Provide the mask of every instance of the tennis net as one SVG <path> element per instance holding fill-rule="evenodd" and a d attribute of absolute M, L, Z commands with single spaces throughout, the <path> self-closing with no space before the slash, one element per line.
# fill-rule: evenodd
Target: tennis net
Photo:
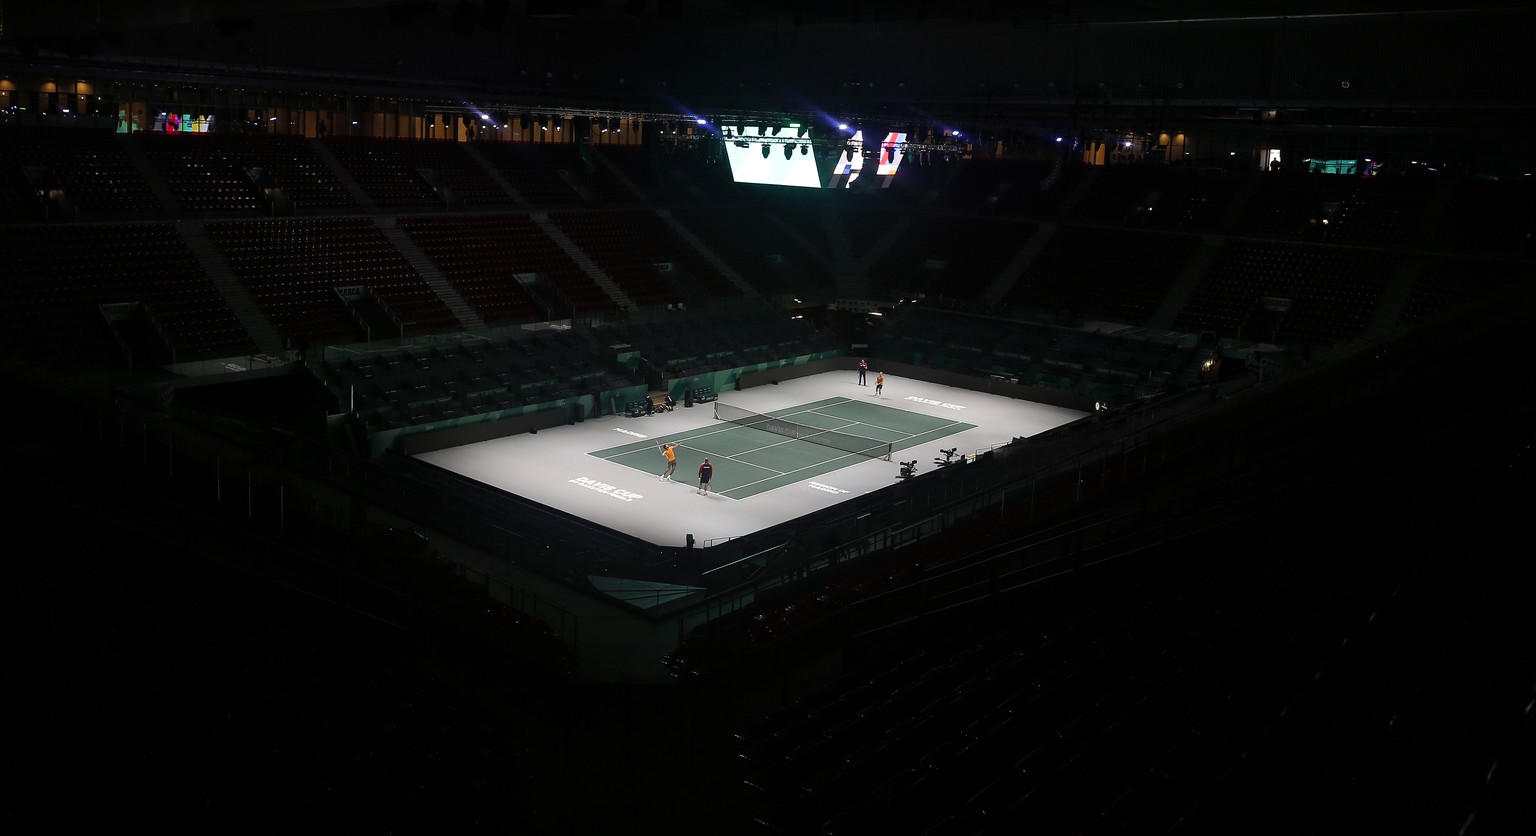
<path fill-rule="evenodd" d="M 716 419 L 739 425 L 756 428 L 777 435 L 801 440 L 851 453 L 890 460 L 893 450 L 893 443 L 860 436 L 819 428 L 753 412 L 717 401 L 714 402 Z"/>

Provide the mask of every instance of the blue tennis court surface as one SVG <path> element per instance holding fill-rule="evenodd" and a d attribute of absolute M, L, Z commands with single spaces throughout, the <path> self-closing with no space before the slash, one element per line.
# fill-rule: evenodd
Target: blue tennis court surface
<path fill-rule="evenodd" d="M 631 443 L 595 451 L 588 454 L 659 476 L 666 464 L 660 448 L 665 443 L 676 443 L 677 463 L 674 481 L 696 485 L 699 465 L 707 457 L 713 466 L 712 492 L 731 498 L 742 499 L 870 460 L 870 456 L 720 420 L 712 425 L 649 441 Z M 769 417 L 837 434 L 841 444 L 849 437 L 859 437 L 890 444 L 894 453 L 970 429 L 975 425 L 915 413 L 866 401 L 837 397 L 765 413 Z M 872 455 L 884 456 L 884 446 Z"/>

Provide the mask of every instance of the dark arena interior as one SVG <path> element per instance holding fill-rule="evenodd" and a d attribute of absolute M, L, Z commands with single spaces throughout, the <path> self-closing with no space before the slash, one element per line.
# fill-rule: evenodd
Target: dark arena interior
<path fill-rule="evenodd" d="M 867 834 L 1507 834 L 1536 832 L 1536 565 L 1532 562 L 1533 365 L 1519 358 L 1532 331 L 1536 164 L 1521 132 L 1536 124 L 1536 12 L 1523 2 L 1360 0 L 751 3 L 746 0 L 233 0 L 52 4 L 0 2 L 0 346 L 11 502 L 4 574 L 5 824 L 10 832 L 187 832 Z M 662 442 L 680 443 L 675 486 L 659 478 Z M 700 457 L 714 457 L 715 489 L 700 496 Z"/>

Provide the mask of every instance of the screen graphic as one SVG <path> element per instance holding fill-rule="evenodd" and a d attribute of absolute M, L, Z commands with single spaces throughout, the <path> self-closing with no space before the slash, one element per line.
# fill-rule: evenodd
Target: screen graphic
<path fill-rule="evenodd" d="M 833 171 L 833 175 L 828 188 L 851 188 L 863 173 L 865 159 L 863 133 L 861 129 L 854 132 L 838 159 Z M 906 154 L 905 148 L 907 137 L 906 132 L 887 132 L 872 156 L 875 166 L 874 175 L 883 178 L 882 187 L 888 186 L 890 177 L 896 174 Z"/>
<path fill-rule="evenodd" d="M 822 183 L 809 137 L 795 138 L 793 128 L 786 135 L 763 137 L 756 125 L 730 127 L 724 143 L 734 182 L 812 188 L 822 188 Z"/>

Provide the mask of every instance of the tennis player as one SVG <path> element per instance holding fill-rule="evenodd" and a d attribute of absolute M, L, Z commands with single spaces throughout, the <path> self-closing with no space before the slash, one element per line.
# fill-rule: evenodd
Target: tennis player
<path fill-rule="evenodd" d="M 699 468 L 699 488 L 698 493 L 702 495 L 708 495 L 713 469 L 708 457 L 705 457 Z"/>
<path fill-rule="evenodd" d="M 885 381 L 885 377 L 882 372 L 878 372 L 877 375 L 875 389 L 875 393 L 877 397 L 881 396 L 883 385 Z"/>
<path fill-rule="evenodd" d="M 658 444 L 658 446 L 667 462 L 665 470 L 658 478 L 662 481 L 672 481 L 672 476 L 675 471 L 676 463 L 675 443 L 669 443 L 663 446 Z"/>

